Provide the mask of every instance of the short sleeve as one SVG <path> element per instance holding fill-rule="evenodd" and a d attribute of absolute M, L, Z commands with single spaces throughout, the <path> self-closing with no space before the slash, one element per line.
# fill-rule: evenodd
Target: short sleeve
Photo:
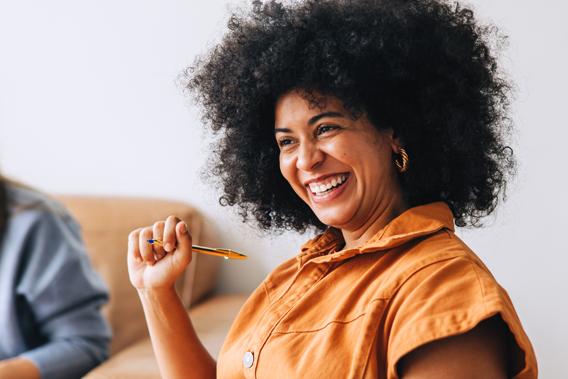
<path fill-rule="evenodd" d="M 509 358 L 520 363 L 520 367 L 524 367 L 514 378 L 537 378 L 536 360 L 531 344 L 524 331 L 510 299 L 504 289 L 500 287 L 485 267 L 468 256 L 461 256 L 432 263 L 414 273 L 402 285 L 393 299 L 391 310 L 388 316 L 391 327 L 389 336 L 387 361 L 388 378 L 397 378 L 396 365 L 403 356 L 423 345 L 440 339 L 464 333 L 472 329 L 480 322 L 495 315 L 500 314 L 514 337 L 510 342 Z"/>

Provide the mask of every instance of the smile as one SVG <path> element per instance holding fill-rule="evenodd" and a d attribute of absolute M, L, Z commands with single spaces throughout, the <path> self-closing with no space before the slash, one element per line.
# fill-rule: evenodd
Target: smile
<path fill-rule="evenodd" d="M 323 182 L 309 183 L 309 188 L 312 193 L 317 196 L 323 196 L 331 192 L 342 185 L 348 178 L 349 174 L 340 174 L 326 178 Z"/>

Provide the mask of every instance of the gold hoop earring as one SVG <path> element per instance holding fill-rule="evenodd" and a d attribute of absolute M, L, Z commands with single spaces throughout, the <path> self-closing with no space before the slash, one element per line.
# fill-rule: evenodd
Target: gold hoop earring
<path fill-rule="evenodd" d="M 401 156 L 402 160 L 402 166 L 400 163 L 397 158 L 395 162 L 397 169 L 400 173 L 403 173 L 407 171 L 407 165 L 409 160 L 408 155 L 404 149 L 399 147 L 398 152 Z"/>

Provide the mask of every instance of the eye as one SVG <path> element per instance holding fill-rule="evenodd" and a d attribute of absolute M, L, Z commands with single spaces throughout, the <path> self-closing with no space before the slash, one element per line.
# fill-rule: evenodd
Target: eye
<path fill-rule="evenodd" d="M 338 127 L 333 125 L 320 125 L 317 130 L 317 134 L 320 135 L 338 129 Z"/>
<path fill-rule="evenodd" d="M 277 141 L 278 145 L 281 149 L 286 146 L 292 144 L 294 141 L 292 139 L 288 138 L 282 138 Z"/>

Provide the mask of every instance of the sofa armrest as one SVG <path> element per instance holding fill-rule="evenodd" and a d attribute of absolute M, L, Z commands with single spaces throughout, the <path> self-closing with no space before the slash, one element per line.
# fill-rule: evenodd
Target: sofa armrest
<path fill-rule="evenodd" d="M 223 343 L 233 322 L 242 306 L 249 295 L 224 295 L 215 297 L 196 306 L 189 311 L 194 327 L 200 339 L 213 358 L 217 359 Z M 160 379 L 161 377 L 150 339 L 148 336 L 118 353 L 89 373 L 83 378 L 90 379 Z"/>

